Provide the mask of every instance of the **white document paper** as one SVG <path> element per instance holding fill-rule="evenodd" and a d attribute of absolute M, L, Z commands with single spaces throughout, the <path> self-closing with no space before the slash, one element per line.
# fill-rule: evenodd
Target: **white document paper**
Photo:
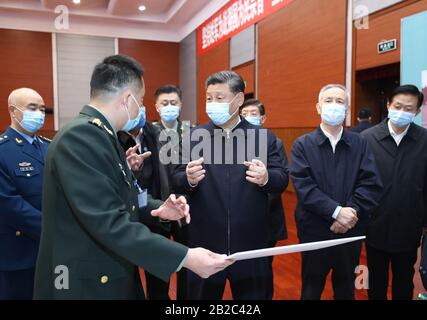
<path fill-rule="evenodd" d="M 244 260 L 265 257 L 277 255 L 293 253 L 309 251 L 321 249 L 339 245 L 356 241 L 362 240 L 366 238 L 364 235 L 359 237 L 355 237 L 339 239 L 307 243 L 292 245 L 271 248 L 254 250 L 235 253 L 227 257 L 226 259 L 239 260 Z"/>

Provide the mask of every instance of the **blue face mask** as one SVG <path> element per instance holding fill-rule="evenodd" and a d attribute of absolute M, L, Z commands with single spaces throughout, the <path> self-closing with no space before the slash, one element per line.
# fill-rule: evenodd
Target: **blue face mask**
<path fill-rule="evenodd" d="M 346 113 L 346 106 L 341 104 L 333 103 L 326 103 L 322 105 L 321 117 L 322 119 L 327 125 L 334 126 L 342 125 L 345 119 Z"/>
<path fill-rule="evenodd" d="M 246 119 L 245 120 L 252 124 L 253 125 L 257 126 L 261 126 L 262 125 L 261 121 L 261 117 L 255 116 L 248 116 L 244 118 Z"/>
<path fill-rule="evenodd" d="M 220 126 L 228 122 L 232 117 L 238 110 L 238 109 L 231 115 L 229 114 L 230 110 L 230 106 L 233 101 L 234 101 L 235 97 L 234 97 L 232 101 L 228 102 L 208 102 L 206 105 L 206 111 L 209 117 L 215 125 Z"/>
<path fill-rule="evenodd" d="M 140 119 L 142 115 L 141 111 L 141 107 L 139 107 L 139 111 L 137 116 L 135 119 L 131 119 L 128 107 L 126 105 L 126 108 L 128 116 L 128 120 L 122 129 L 122 131 L 128 132 L 136 128 L 139 123 L 140 123 Z M 131 96 L 137 105 L 139 106 L 139 104 L 135 97 L 131 94 Z"/>
<path fill-rule="evenodd" d="M 161 108 L 159 112 L 162 119 L 164 121 L 168 123 L 172 123 L 172 122 L 176 121 L 179 116 L 180 112 L 180 107 L 178 106 L 173 106 L 169 105 Z"/>
<path fill-rule="evenodd" d="M 141 106 L 140 108 L 138 117 L 140 117 L 140 121 L 139 122 L 135 128 L 143 128 L 145 126 L 146 122 L 146 110 L 145 106 Z"/>
<path fill-rule="evenodd" d="M 17 109 L 23 113 L 23 118 L 20 124 L 21 127 L 28 132 L 32 133 L 36 133 L 39 129 L 43 127 L 45 119 L 45 115 L 43 112 L 39 111 L 31 111 L 27 110 L 23 111 L 21 109 L 17 108 Z"/>
<path fill-rule="evenodd" d="M 389 112 L 388 117 L 393 124 L 399 128 L 402 128 L 407 126 L 413 122 L 416 116 L 414 113 L 407 112 L 403 111 L 395 110 L 390 109 Z"/>

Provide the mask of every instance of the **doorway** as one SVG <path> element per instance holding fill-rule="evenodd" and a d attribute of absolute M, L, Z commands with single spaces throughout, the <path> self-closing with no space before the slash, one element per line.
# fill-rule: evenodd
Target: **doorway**
<path fill-rule="evenodd" d="M 372 113 L 372 124 L 375 125 L 379 123 L 388 116 L 387 106 L 388 98 L 393 90 L 400 84 L 400 63 L 397 63 L 369 69 L 356 71 L 356 112 L 355 114 L 357 118 L 358 111 L 364 108 L 370 109 Z"/>

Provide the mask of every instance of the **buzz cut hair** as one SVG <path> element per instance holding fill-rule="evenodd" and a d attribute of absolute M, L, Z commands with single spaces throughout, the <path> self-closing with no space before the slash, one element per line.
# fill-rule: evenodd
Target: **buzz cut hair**
<path fill-rule="evenodd" d="M 142 77 L 144 74 L 144 69 L 136 60 L 128 56 L 122 55 L 114 55 L 105 58 L 101 63 L 97 64 L 93 71 L 90 84 L 91 89 L 90 94 L 91 98 L 96 98 L 100 96 L 114 96 L 118 94 L 123 90 L 130 87 L 135 90 L 140 90 L 143 86 Z"/>

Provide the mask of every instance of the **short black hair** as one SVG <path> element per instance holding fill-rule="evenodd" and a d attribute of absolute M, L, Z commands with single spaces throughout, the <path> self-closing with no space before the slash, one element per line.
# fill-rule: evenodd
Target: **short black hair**
<path fill-rule="evenodd" d="M 182 92 L 180 88 L 174 85 L 165 85 L 158 88 L 155 93 L 155 100 L 156 102 L 159 97 L 159 96 L 163 94 L 167 94 L 176 93 L 181 101 L 182 101 Z"/>
<path fill-rule="evenodd" d="M 259 109 L 260 115 L 263 116 L 265 115 L 265 108 L 264 106 L 259 100 L 255 99 L 247 99 L 239 109 L 239 114 L 242 112 L 243 108 L 247 107 L 248 106 L 254 105 L 255 106 Z"/>
<path fill-rule="evenodd" d="M 143 67 L 134 59 L 128 56 L 122 55 L 114 55 L 105 58 L 102 62 L 95 66 L 91 79 L 90 85 L 91 89 L 91 98 L 107 94 L 115 94 L 127 87 L 133 85 L 135 90 L 139 90 L 143 87 L 143 83 L 141 79 L 144 73 Z"/>
<path fill-rule="evenodd" d="M 360 110 L 359 110 L 358 114 L 358 118 L 362 120 L 366 120 L 370 118 L 371 116 L 372 118 L 372 113 L 370 109 L 368 108 L 364 108 Z"/>
<path fill-rule="evenodd" d="M 389 103 L 392 103 L 394 99 L 397 95 L 403 94 L 416 96 L 418 99 L 418 108 L 419 108 L 423 105 L 424 97 L 423 93 L 419 91 L 418 87 L 417 87 L 413 85 L 403 85 L 394 89 L 391 94 L 389 98 Z"/>
<path fill-rule="evenodd" d="M 210 85 L 221 84 L 228 84 L 231 92 L 235 93 L 233 94 L 243 93 L 245 92 L 245 88 L 246 86 L 244 81 L 241 76 L 236 73 L 237 72 L 230 71 L 226 70 L 228 71 L 221 71 L 213 74 L 209 76 L 206 82 L 206 90 Z"/>

